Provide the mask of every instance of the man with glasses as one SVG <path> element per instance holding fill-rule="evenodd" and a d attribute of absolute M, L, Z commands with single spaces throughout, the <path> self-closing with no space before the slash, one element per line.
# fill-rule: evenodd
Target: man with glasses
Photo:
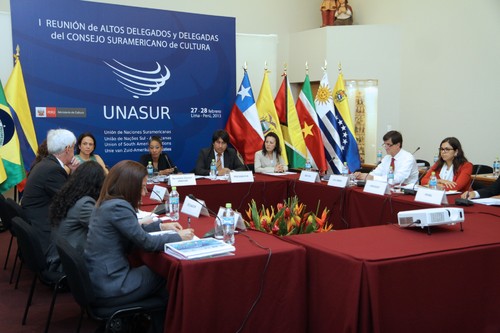
<path fill-rule="evenodd" d="M 417 163 L 413 155 L 402 148 L 403 140 L 401 133 L 397 131 L 388 131 L 383 137 L 384 142 L 382 146 L 385 150 L 387 155 L 382 160 L 380 164 L 372 171 L 368 174 L 364 173 L 356 172 L 355 175 L 357 179 L 362 179 L 382 181 L 387 181 L 387 175 L 391 166 L 393 167 L 394 177 L 394 184 L 413 184 L 417 182 L 419 175 Z"/>

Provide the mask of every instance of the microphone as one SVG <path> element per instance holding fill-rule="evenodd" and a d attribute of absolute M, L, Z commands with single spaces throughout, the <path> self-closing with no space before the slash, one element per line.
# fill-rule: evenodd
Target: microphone
<path fill-rule="evenodd" d="M 246 171 L 251 171 L 247 164 L 246 164 L 239 151 L 235 148 L 235 150 L 237 154 L 237 156 L 240 161 L 245 167 L 248 170 Z"/>
<path fill-rule="evenodd" d="M 222 226 L 222 221 L 218 215 L 212 210 L 208 207 L 202 202 L 197 199 L 193 194 L 189 194 L 188 197 L 199 204 L 203 207 L 207 209 L 207 211 L 218 219 Z M 214 236 L 215 231 L 216 230 L 212 229 L 205 233 L 202 238 L 209 238 Z"/>
<path fill-rule="evenodd" d="M 420 146 L 416 148 L 416 150 L 411 154 L 413 155 L 420 150 Z"/>
<path fill-rule="evenodd" d="M 470 206 L 474 205 L 474 202 L 468 199 L 470 190 L 472 189 L 472 186 L 474 183 L 481 168 L 481 165 L 478 165 L 476 172 L 472 181 L 468 188 L 466 198 L 457 198 L 455 201 L 455 205 L 462 206 Z"/>
<path fill-rule="evenodd" d="M 325 173 L 322 178 L 323 180 L 328 181 L 330 176 L 328 173 L 327 175 L 328 171 L 328 166 L 330 166 L 330 162 L 332 162 L 337 158 L 334 156 L 325 162 L 328 162 L 326 163 L 327 165 L 327 170 L 326 168 Z"/>
<path fill-rule="evenodd" d="M 408 195 L 416 195 L 417 191 L 416 189 L 415 191 L 415 186 L 418 184 L 420 184 L 421 179 L 424 177 L 427 172 L 427 169 L 425 173 L 424 171 L 419 177 L 417 181 L 417 183 L 416 181 L 411 189 L 403 188 L 402 190 L 403 194 Z M 417 149 L 418 150 L 420 147 Z"/>

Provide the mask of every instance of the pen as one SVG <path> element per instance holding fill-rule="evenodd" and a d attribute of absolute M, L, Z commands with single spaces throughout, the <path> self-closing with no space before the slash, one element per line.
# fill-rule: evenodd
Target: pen
<path fill-rule="evenodd" d="M 188 226 L 188 228 L 191 228 L 191 219 L 192 218 L 188 217 L 188 222 L 187 220 Z"/>

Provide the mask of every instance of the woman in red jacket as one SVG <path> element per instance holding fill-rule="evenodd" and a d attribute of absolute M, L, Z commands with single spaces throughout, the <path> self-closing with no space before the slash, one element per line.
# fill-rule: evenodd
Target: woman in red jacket
<path fill-rule="evenodd" d="M 427 172 L 421 181 L 421 185 L 428 185 L 432 172 L 435 172 L 436 177 L 438 180 L 438 188 L 448 190 L 465 191 L 469 188 L 473 166 L 464 155 L 460 141 L 454 137 L 448 137 L 442 140 L 439 150 L 439 159 Z"/>

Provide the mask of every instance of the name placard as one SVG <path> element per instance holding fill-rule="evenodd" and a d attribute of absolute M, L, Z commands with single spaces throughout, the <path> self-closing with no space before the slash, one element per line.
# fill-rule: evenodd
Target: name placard
<path fill-rule="evenodd" d="M 246 230 L 246 226 L 243 221 L 242 216 L 239 212 L 235 211 L 233 211 L 234 213 L 234 222 L 235 228 L 242 230 Z M 221 220 L 222 220 L 224 211 L 225 211 L 225 207 L 220 207 L 218 212 L 217 215 L 220 219 Z"/>
<path fill-rule="evenodd" d="M 318 172 L 313 171 L 309 171 L 303 170 L 300 175 L 299 180 L 302 181 L 311 183 L 320 182 L 320 178 Z"/>
<path fill-rule="evenodd" d="M 209 216 L 209 213 L 207 209 L 204 201 L 199 199 L 200 203 L 193 200 L 187 196 L 186 195 L 184 202 L 182 206 L 181 212 L 194 217 L 198 218 L 200 215 Z"/>
<path fill-rule="evenodd" d="M 150 199 L 153 200 L 162 202 L 167 195 L 168 197 L 168 192 L 167 188 L 158 185 L 154 185 L 154 186 L 151 192 Z"/>
<path fill-rule="evenodd" d="M 330 186 L 342 188 L 345 188 L 347 184 L 349 178 L 341 175 L 331 175 L 329 178 L 328 184 L 326 185 Z"/>
<path fill-rule="evenodd" d="M 196 181 L 195 174 L 193 173 L 189 173 L 185 174 L 179 174 L 173 175 L 173 174 L 169 176 L 169 185 L 172 186 L 181 186 L 196 185 Z"/>
<path fill-rule="evenodd" d="M 241 183 L 254 182 L 254 179 L 252 171 L 248 170 L 249 171 L 231 171 L 229 174 L 229 181 L 232 183 Z"/>
<path fill-rule="evenodd" d="M 364 192 L 370 193 L 378 195 L 384 195 L 388 189 L 388 184 L 384 182 L 374 181 L 376 180 L 367 180 L 365 185 L 363 191 Z"/>
<path fill-rule="evenodd" d="M 424 187 L 419 187 L 419 188 L 415 197 L 415 201 L 433 204 L 439 205 L 442 204 L 446 204 L 448 203 L 446 195 L 446 192 L 443 190 L 439 190 L 431 189 Z"/>

